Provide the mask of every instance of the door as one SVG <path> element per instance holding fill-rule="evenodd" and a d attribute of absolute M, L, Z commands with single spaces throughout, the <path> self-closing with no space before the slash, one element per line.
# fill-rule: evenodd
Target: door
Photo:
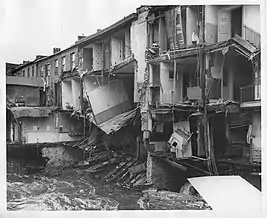
<path fill-rule="evenodd" d="M 218 42 L 227 40 L 231 38 L 231 12 L 229 11 L 218 11 Z"/>

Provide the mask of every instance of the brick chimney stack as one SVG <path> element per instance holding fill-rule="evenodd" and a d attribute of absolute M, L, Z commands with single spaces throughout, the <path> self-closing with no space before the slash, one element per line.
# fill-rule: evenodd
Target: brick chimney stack
<path fill-rule="evenodd" d="M 58 48 L 53 48 L 53 54 L 54 54 L 60 51 L 62 49 Z"/>

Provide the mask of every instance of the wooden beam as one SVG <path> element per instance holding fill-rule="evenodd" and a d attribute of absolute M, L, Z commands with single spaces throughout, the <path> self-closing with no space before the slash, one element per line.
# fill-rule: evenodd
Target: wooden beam
<path fill-rule="evenodd" d="M 223 76 L 223 72 L 225 60 L 225 54 L 223 54 L 223 58 L 222 63 L 220 71 L 221 70 L 220 74 L 221 72 L 221 97 L 223 100 L 223 81 L 224 83 Z"/>

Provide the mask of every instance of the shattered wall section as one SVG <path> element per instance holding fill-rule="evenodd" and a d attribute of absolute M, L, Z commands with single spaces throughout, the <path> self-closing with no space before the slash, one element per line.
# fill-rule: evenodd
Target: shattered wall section
<path fill-rule="evenodd" d="M 103 68 L 103 58 L 102 45 L 100 44 L 93 44 L 93 69 L 94 71 L 98 70 L 102 70 Z"/>
<path fill-rule="evenodd" d="M 146 66 L 145 56 L 145 52 L 147 45 L 147 22 L 144 22 L 148 14 L 148 11 L 144 11 L 138 15 L 138 19 L 132 23 L 131 30 L 130 29 L 131 39 L 131 46 L 134 57 L 137 60 L 138 64 L 136 65 L 135 74 L 135 78 L 134 85 L 135 83 L 134 90 L 135 90 L 134 95 L 134 101 L 135 103 L 139 101 L 138 90 L 139 89 L 138 84 L 144 82 L 144 74 Z"/>
<path fill-rule="evenodd" d="M 37 118 L 31 117 L 24 117 L 18 119 L 23 122 L 21 128 L 23 140 L 24 143 L 53 143 L 65 141 L 73 141 L 81 139 L 81 136 L 83 132 L 83 121 L 74 119 L 70 117 L 70 113 L 53 113 L 48 117 L 41 117 Z"/>
<path fill-rule="evenodd" d="M 79 48 L 78 51 L 78 61 L 77 59 L 78 63 L 78 71 L 80 75 L 82 74 L 84 67 L 83 63 L 84 61 L 83 57 L 84 53 L 84 49 L 83 48 Z"/>

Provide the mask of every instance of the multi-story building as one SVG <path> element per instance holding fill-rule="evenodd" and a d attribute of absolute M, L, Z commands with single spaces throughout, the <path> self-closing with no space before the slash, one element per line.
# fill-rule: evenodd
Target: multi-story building
<path fill-rule="evenodd" d="M 261 147 L 260 140 L 260 13 L 259 6 L 254 5 L 234 6 L 222 6 L 218 5 L 210 6 L 173 6 L 141 6 L 132 14 L 104 29 L 98 30 L 95 34 L 85 37 L 79 37 L 75 44 L 64 50 L 55 49 L 53 54 L 24 64 L 15 70 L 15 74 L 26 77 L 38 77 L 42 78 L 46 98 L 42 97 L 40 105 L 50 108 L 55 107 L 61 109 L 53 115 L 49 115 L 51 121 L 42 134 L 43 141 L 52 139 L 51 134 L 82 132 L 83 124 L 76 125 L 68 124 L 56 115 L 58 113 L 67 114 L 78 111 L 81 116 L 90 115 L 92 122 L 108 134 L 119 129 L 118 120 L 122 120 L 130 114 L 135 113 L 134 108 L 140 107 L 142 136 L 145 144 L 153 144 L 157 147 L 177 140 L 175 133 L 181 131 L 178 135 L 182 138 L 190 141 L 183 154 L 176 147 L 176 156 L 180 158 L 196 156 L 205 156 L 205 144 L 201 136 L 203 129 L 198 121 L 191 122 L 193 118 L 192 113 L 197 111 L 202 112 L 204 102 L 210 109 L 214 104 L 219 107 L 218 100 L 240 102 L 239 116 L 232 116 L 228 106 L 223 111 L 228 111 L 228 119 L 214 112 L 209 120 L 216 157 L 221 158 L 229 147 L 238 144 L 250 144 L 249 156 L 253 157 L 251 152 Z M 252 141 L 244 142 L 248 132 L 252 132 Z M 33 131 L 38 131 L 38 126 L 31 124 Z M 57 142 L 64 138 L 58 137 L 52 141 Z M 218 121 L 225 125 L 211 125 Z M 242 117 L 234 122 L 232 117 Z M 77 139 L 68 137 L 63 139 L 73 140 Z M 73 130 L 80 125 L 79 130 Z M 35 137 L 31 142 L 37 142 Z"/>
<path fill-rule="evenodd" d="M 66 111 L 62 110 L 61 105 L 62 100 L 60 75 L 64 72 L 74 70 L 74 66 L 78 64 L 75 62 L 70 66 L 71 62 L 77 55 L 77 46 L 74 45 L 64 50 L 60 51 L 60 49 L 55 48 L 53 54 L 49 56 L 36 56 L 35 60 L 24 63 L 13 71 L 14 76 L 7 78 L 7 99 L 12 103 L 16 104 L 17 99 L 24 100 L 23 103 L 18 105 L 20 107 L 11 107 L 10 109 L 14 116 L 12 118 L 10 129 L 16 129 L 19 131 L 9 131 L 10 135 L 9 137 L 12 143 L 32 144 L 37 143 L 52 143 L 76 141 L 80 139 L 84 136 L 84 126 L 82 121 L 70 116 L 73 111 Z M 18 89 L 19 85 L 22 89 Z"/>
<path fill-rule="evenodd" d="M 146 53 L 146 62 L 136 75 L 138 80 L 143 85 L 143 92 L 146 97 L 143 105 L 144 117 L 144 136 L 151 140 L 166 141 L 174 131 L 180 128 L 185 129 L 190 133 L 195 126 L 189 127 L 188 120 L 192 107 L 199 111 L 203 105 L 204 97 L 208 99 L 208 108 L 220 101 L 233 101 L 241 103 L 240 117 L 231 115 L 228 109 L 229 119 L 222 118 L 210 118 L 209 123 L 222 122 L 223 125 L 210 125 L 216 158 L 220 158 L 225 155 L 226 151 L 238 145 L 244 154 L 248 153 L 252 160 L 255 156 L 253 152 L 254 148 L 260 148 L 260 111 L 260 104 L 259 61 L 251 61 L 260 54 L 260 7 L 255 5 L 237 6 L 199 6 L 146 7 L 140 7 L 138 17 L 139 28 L 144 25 L 143 30 L 145 37 L 143 51 L 147 48 Z M 200 145 L 206 146 L 199 138 L 199 134 L 194 133 L 186 151 L 180 158 L 203 155 L 205 149 L 201 149 Z M 246 142 L 246 137 L 251 128 L 253 133 L 252 142 Z M 159 133 L 151 127 L 159 125 L 159 131 L 163 133 L 161 137 Z M 238 125 L 232 125 L 233 117 L 236 117 Z M 249 113 L 244 109 L 248 107 L 254 108 Z M 249 143 L 251 152 L 246 150 Z M 174 116 L 167 116 L 168 112 Z M 201 133 L 201 128 L 197 131 Z M 234 152 L 230 152 L 232 157 Z"/>

